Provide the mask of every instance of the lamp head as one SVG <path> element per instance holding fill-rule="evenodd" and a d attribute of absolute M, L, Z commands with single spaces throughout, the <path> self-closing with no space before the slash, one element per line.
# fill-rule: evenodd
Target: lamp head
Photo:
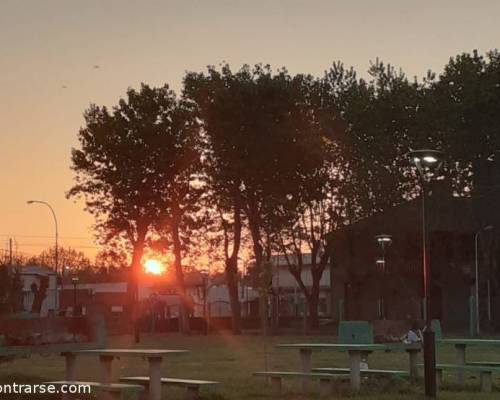
<path fill-rule="evenodd" d="M 33 200 L 29 200 L 28 199 L 27 204 L 32 204 L 35 202 Z"/>
<path fill-rule="evenodd" d="M 410 151 L 407 155 L 412 161 L 415 165 L 421 174 L 424 175 L 427 173 L 433 173 L 437 172 L 442 164 L 444 156 L 444 153 L 438 150 L 428 149 L 423 149 L 417 150 Z"/>
<path fill-rule="evenodd" d="M 392 243 L 392 236 L 387 234 L 380 234 L 375 236 L 375 241 L 376 239 L 377 244 L 383 248 L 390 246 Z"/>

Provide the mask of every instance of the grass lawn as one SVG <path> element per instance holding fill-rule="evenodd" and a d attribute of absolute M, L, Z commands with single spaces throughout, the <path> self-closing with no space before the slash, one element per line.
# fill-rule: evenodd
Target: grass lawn
<path fill-rule="evenodd" d="M 276 349 L 275 344 L 280 343 L 332 341 L 332 337 L 278 336 L 269 338 L 265 341 L 261 336 L 247 336 L 213 335 L 208 337 L 195 335 L 188 337 L 170 334 L 166 335 L 144 335 L 139 346 L 133 344 L 131 336 L 112 337 L 107 347 L 124 348 L 133 347 L 183 349 L 191 350 L 189 354 L 172 356 L 163 362 L 163 374 L 170 377 L 197 378 L 221 381 L 222 384 L 216 395 L 207 395 L 207 399 L 228 400 L 273 399 L 264 379 L 253 377 L 251 372 L 264 370 L 266 356 L 269 370 L 300 370 L 299 351 L 286 349 Z M 33 383 L 64 378 L 64 359 L 58 355 L 34 356 L 0 364 L 0 383 Z M 362 391 L 356 395 L 350 394 L 348 383 L 340 383 L 334 398 L 364 399 L 370 400 L 422 399 L 423 386 L 422 381 L 412 385 L 405 381 L 392 381 L 378 378 L 362 382 Z M 479 392 L 479 376 L 467 376 L 467 388 L 463 392 L 453 385 L 456 378 L 452 375 L 445 375 L 445 385 L 438 396 L 442 399 L 499 399 L 500 381 L 499 375 L 494 377 L 495 392 L 489 396 Z M 390 353 L 374 352 L 369 359 L 369 368 L 408 369 L 408 356 L 404 353 Z M 115 378 L 125 375 L 147 374 L 147 363 L 137 358 L 124 358 L 113 363 L 113 373 Z M 313 366 L 348 366 L 348 358 L 346 353 L 329 351 L 313 352 Z M 86 356 L 78 360 L 77 369 L 78 379 L 95 380 L 99 378 L 99 365 L 96 358 Z M 318 398 L 317 385 L 313 382 L 311 394 L 306 397 L 300 396 L 300 381 L 284 381 L 284 400 L 306 400 Z M 500 350 L 475 348 L 468 351 L 468 360 L 500 360 Z M 454 347 L 439 348 L 438 362 L 454 362 Z M 164 399 L 182 399 L 182 392 L 169 388 Z M 22 397 L 9 397 L 0 394 L 1 399 L 18 399 Z"/>

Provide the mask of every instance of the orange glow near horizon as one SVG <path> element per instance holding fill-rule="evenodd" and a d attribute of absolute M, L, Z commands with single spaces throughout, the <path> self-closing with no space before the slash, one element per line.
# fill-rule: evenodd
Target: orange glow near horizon
<path fill-rule="evenodd" d="M 149 274 L 154 275 L 161 275 L 164 271 L 164 269 L 162 265 L 158 260 L 152 259 L 148 259 L 144 264 L 144 271 Z"/>

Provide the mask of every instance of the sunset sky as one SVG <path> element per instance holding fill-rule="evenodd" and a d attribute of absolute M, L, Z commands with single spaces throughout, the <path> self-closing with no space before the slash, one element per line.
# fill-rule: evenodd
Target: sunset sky
<path fill-rule="evenodd" d="M 39 205 L 26 206 L 27 199 L 44 200 L 52 204 L 58 216 L 61 244 L 73 246 L 93 255 L 97 251 L 92 236 L 92 218 L 83 211 L 82 205 L 65 199 L 65 192 L 71 187 L 70 150 L 76 143 L 76 135 L 83 122 L 82 113 L 90 103 L 114 105 L 129 86 L 137 87 L 142 81 L 157 86 L 167 82 L 177 91 L 186 70 L 202 70 L 207 65 L 228 61 L 235 69 L 244 63 L 269 63 L 274 67 L 286 66 L 292 73 L 305 72 L 320 75 L 337 59 L 363 73 L 376 57 L 403 69 L 410 76 L 423 76 L 429 68 L 439 73 L 450 56 L 477 48 L 481 53 L 500 45 L 500 0 L 469 1 L 333 0 L 207 1 L 45 0 L 0 0 L 0 169 L 1 195 L 0 249 L 5 250 L 8 237 L 16 238 L 18 252 L 33 254 L 52 244 L 53 224 L 49 210 Z"/>

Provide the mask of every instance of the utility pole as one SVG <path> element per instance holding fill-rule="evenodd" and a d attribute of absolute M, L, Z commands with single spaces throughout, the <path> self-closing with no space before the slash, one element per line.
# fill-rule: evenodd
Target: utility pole
<path fill-rule="evenodd" d="M 12 266 L 13 262 L 12 244 L 12 238 L 9 238 L 9 265 Z"/>

